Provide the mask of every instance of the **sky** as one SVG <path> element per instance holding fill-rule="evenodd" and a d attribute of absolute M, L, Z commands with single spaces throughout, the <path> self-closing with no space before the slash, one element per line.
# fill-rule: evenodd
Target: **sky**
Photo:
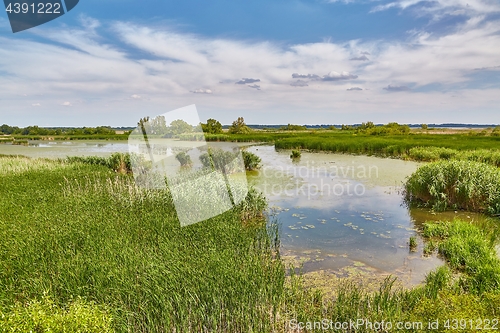
<path fill-rule="evenodd" d="M 144 116 L 153 117 L 194 103 L 202 120 L 214 118 L 227 125 L 240 116 L 249 124 L 349 124 L 367 122 L 499 124 L 500 120 L 500 1 L 496 0 L 233 0 L 216 1 L 171 0 L 82 0 L 74 9 L 53 21 L 13 34 L 5 11 L 0 14 L 0 122 L 15 126 L 134 126 Z"/>

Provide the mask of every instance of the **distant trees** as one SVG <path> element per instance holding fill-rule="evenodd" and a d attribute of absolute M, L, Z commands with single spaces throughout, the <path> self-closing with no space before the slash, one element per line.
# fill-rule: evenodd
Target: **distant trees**
<path fill-rule="evenodd" d="M 72 128 L 45 128 L 34 125 L 23 128 L 16 127 L 12 127 L 4 123 L 0 128 L 0 134 L 13 135 L 40 136 L 47 136 L 70 135 L 114 135 L 117 133 L 111 127 L 107 126 L 92 127 Z"/>
<path fill-rule="evenodd" d="M 306 126 L 297 125 L 289 124 L 287 126 L 283 126 L 279 128 L 279 130 L 286 131 L 298 131 L 307 130 Z"/>
<path fill-rule="evenodd" d="M 211 118 L 207 120 L 207 123 L 201 123 L 201 127 L 203 132 L 205 133 L 212 134 L 219 134 L 223 132 L 222 129 L 222 124 L 218 121 L 214 119 Z"/>
<path fill-rule="evenodd" d="M 4 125 L 0 126 L 0 132 L 4 134 L 10 135 L 11 134 L 17 134 L 15 133 L 21 130 L 17 127 L 12 127 L 6 124 L 2 124 Z"/>
<path fill-rule="evenodd" d="M 229 128 L 229 133 L 235 134 L 239 134 L 250 133 L 251 131 L 251 129 L 245 124 L 244 119 L 243 117 L 238 117 L 238 119 L 234 121 L 233 122 L 231 126 Z"/>
<path fill-rule="evenodd" d="M 350 125 L 346 125 L 342 124 L 341 126 L 341 130 L 345 131 L 346 130 L 352 130 L 356 129 L 354 127 Z"/>
<path fill-rule="evenodd" d="M 428 125 L 426 124 L 422 124 L 421 127 L 423 130 L 427 130 L 428 129 Z"/>
<path fill-rule="evenodd" d="M 175 136 L 176 135 L 187 133 L 191 133 L 193 130 L 193 126 L 184 121 L 185 120 L 177 119 L 179 120 L 175 120 L 170 123 L 169 132 L 170 133 Z"/>

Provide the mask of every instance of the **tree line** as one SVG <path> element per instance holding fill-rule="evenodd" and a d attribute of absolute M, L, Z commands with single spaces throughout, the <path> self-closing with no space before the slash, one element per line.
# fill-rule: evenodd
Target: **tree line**
<path fill-rule="evenodd" d="M 9 135 L 52 135 L 56 136 L 61 135 L 114 135 L 117 133 L 109 126 L 90 127 L 74 128 L 45 128 L 37 126 L 30 126 L 22 128 L 15 126 L 10 126 L 6 124 L 0 125 L 0 134 Z"/>

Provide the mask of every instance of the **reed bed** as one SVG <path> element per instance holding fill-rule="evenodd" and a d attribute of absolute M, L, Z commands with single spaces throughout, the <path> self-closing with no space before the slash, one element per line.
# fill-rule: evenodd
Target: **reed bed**
<path fill-rule="evenodd" d="M 76 297 L 82 297 L 98 305 L 110 306 L 115 330 L 119 332 L 190 332 L 211 331 L 216 332 L 271 331 L 273 315 L 283 290 L 284 271 L 277 257 L 274 229 L 263 223 L 244 225 L 241 220 L 244 211 L 252 209 L 254 199 L 250 198 L 234 209 L 208 221 L 184 228 L 180 228 L 168 191 L 146 190 L 135 187 L 130 176 L 113 173 L 107 167 L 74 163 L 69 167 L 59 161 L 45 162 L 50 168 L 26 170 L 22 173 L 2 173 L 0 184 L 0 229 L 2 252 L 0 259 L 0 306 L 2 310 L 37 299 L 45 293 L 51 296 L 57 306 L 63 307 Z"/>
<path fill-rule="evenodd" d="M 424 286 L 408 290 L 397 287 L 394 278 L 388 278 L 375 293 L 367 292 L 356 283 L 344 282 L 336 289 L 333 298 L 327 298 L 319 291 L 308 288 L 303 276 L 285 268 L 279 254 L 279 225 L 262 220 L 266 200 L 252 188 L 244 200 L 233 209 L 212 219 L 184 228 L 180 228 L 169 191 L 138 188 L 130 175 L 113 172 L 108 165 L 88 164 L 77 161 L 30 160 L 17 157 L 1 157 L 0 166 L 8 166 L 8 172 L 0 172 L 0 328 L 14 332 L 36 331 L 135 332 L 297 332 L 294 322 L 347 322 L 361 318 L 371 322 L 428 321 L 459 317 L 492 318 L 500 312 L 496 272 L 483 269 L 498 264 L 487 260 L 495 237 L 487 235 L 487 247 L 477 247 L 479 252 L 473 252 L 475 243 L 470 241 L 470 253 L 487 256 L 476 265 L 463 264 L 461 249 L 453 238 L 471 236 L 472 241 L 484 236 L 451 228 L 434 230 L 439 249 L 447 256 L 452 270 L 466 274 L 457 288 L 448 269 L 442 268 L 430 274 Z M 374 332 L 369 326 L 358 326 L 355 332 Z M 320 328 L 311 328 L 309 332 L 325 332 Z M 346 332 L 343 328 L 333 328 L 332 332 Z M 446 330 L 441 326 L 438 332 Z"/>
<path fill-rule="evenodd" d="M 432 208 L 440 211 L 448 209 L 460 209 L 478 212 L 483 212 L 492 215 L 496 215 L 500 214 L 500 169 L 482 162 L 450 160 L 452 161 L 441 161 L 428 164 L 421 167 L 413 174 L 409 177 L 405 185 L 405 195 L 406 199 L 409 203 Z"/>

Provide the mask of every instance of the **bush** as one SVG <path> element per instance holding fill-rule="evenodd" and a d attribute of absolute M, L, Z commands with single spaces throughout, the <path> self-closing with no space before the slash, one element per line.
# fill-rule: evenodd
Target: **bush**
<path fill-rule="evenodd" d="M 188 166 L 192 165 L 192 162 L 190 156 L 185 152 L 180 152 L 175 156 L 177 160 L 178 160 L 182 167 L 183 166 Z"/>
<path fill-rule="evenodd" d="M 261 159 L 256 155 L 250 152 L 244 151 L 242 151 L 243 160 L 244 160 L 245 169 L 248 170 L 254 170 L 259 168 L 260 166 Z"/>
<path fill-rule="evenodd" d="M 301 154 L 300 150 L 292 150 L 290 157 L 290 158 L 295 159 L 297 159 L 301 157 Z"/>
<path fill-rule="evenodd" d="M 219 149 L 209 148 L 207 153 L 202 154 L 199 158 L 203 166 L 207 168 L 212 168 L 216 170 L 222 171 L 224 173 L 229 173 L 233 170 L 229 170 L 228 168 L 237 157 L 237 153 L 232 152 Z"/>

